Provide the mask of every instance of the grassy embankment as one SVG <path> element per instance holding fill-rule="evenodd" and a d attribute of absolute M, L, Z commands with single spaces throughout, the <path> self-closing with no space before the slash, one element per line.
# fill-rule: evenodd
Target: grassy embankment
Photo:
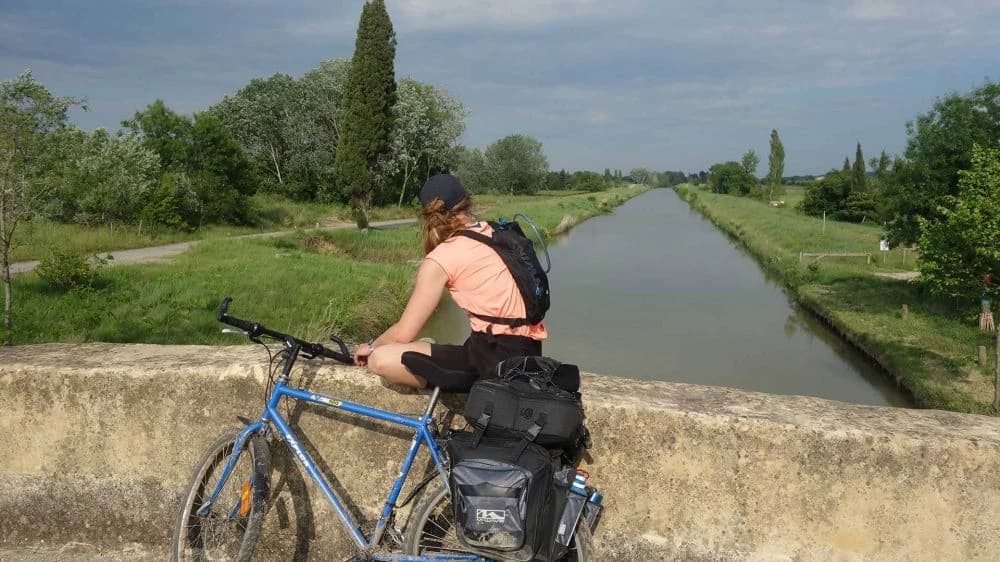
<path fill-rule="evenodd" d="M 102 270 L 93 286 L 62 293 L 46 288 L 34 273 L 15 277 L 15 344 L 94 341 L 194 344 L 243 343 L 240 339 L 220 334 L 213 314 L 222 295 L 234 296 L 232 314 L 316 340 L 333 331 L 352 341 L 364 341 L 396 320 L 406 302 L 421 253 L 418 229 L 413 227 L 362 232 L 355 229 L 328 231 L 302 230 L 280 238 L 206 241 L 168 263 L 114 267 Z M 600 193 L 522 197 L 488 195 L 476 198 L 479 218 L 492 218 L 519 210 L 528 213 L 548 237 L 567 215 L 576 221 L 608 211 L 645 189 L 624 188 Z"/>
<path fill-rule="evenodd" d="M 791 206 L 779 209 L 751 199 L 714 194 L 689 186 L 677 187 L 679 194 L 723 230 L 736 239 L 791 288 L 803 304 L 827 320 L 834 328 L 880 363 L 914 398 L 918 406 L 994 415 L 992 365 L 981 367 L 975 360 L 978 345 L 989 345 L 989 338 L 978 331 L 975 313 L 964 315 L 953 312 L 953 308 L 930 298 L 917 283 L 881 277 L 874 274 L 912 270 L 916 267 L 912 253 L 904 264 L 901 250 L 890 251 L 885 264 L 878 249 L 881 231 L 878 227 L 829 221 L 824 235 L 821 220 L 803 215 Z M 826 258 L 811 266 L 809 257 L 800 265 L 799 252 L 872 252 L 872 264 L 868 266 L 863 258 Z M 793 204 L 800 196 L 793 190 L 785 200 Z M 909 306 L 909 314 L 905 319 L 901 311 L 904 304 Z"/>
<path fill-rule="evenodd" d="M 258 194 L 253 197 L 253 202 L 260 212 L 260 223 L 257 227 L 209 226 L 191 231 L 165 231 L 151 232 L 149 228 L 140 229 L 138 225 L 109 225 L 89 227 L 81 225 L 56 223 L 42 220 L 26 223 L 18 238 L 19 245 L 12 250 L 13 262 L 40 259 L 50 248 L 59 248 L 82 254 L 88 254 L 168 244 L 185 241 L 225 238 L 251 233 L 313 227 L 316 223 L 327 224 L 334 222 L 353 222 L 350 210 L 343 205 L 294 202 L 279 196 L 267 194 Z M 415 208 L 406 207 L 398 208 L 393 206 L 377 209 L 372 213 L 372 221 L 414 217 Z"/>

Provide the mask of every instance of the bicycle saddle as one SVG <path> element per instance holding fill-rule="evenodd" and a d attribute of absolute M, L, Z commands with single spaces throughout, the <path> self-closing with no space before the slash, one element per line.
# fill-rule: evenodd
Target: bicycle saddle
<path fill-rule="evenodd" d="M 469 391 L 478 378 L 478 373 L 473 370 L 462 370 L 446 369 L 436 364 L 431 356 L 409 350 L 401 355 L 401 362 L 410 372 L 427 380 L 428 384 L 438 388 L 443 392 L 461 393 Z"/>

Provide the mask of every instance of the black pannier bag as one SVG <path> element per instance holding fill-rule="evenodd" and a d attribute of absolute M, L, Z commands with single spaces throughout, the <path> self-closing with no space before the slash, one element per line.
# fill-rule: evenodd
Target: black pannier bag
<path fill-rule="evenodd" d="M 554 514 L 553 459 L 548 450 L 527 440 L 484 437 L 477 432 L 453 434 L 447 445 L 451 466 L 450 482 L 457 538 L 463 547 L 497 560 L 524 562 L 549 558 L 551 550 L 551 530 Z"/>
<path fill-rule="evenodd" d="M 464 409 L 464 417 L 479 432 L 492 437 L 521 438 L 549 448 L 573 451 L 585 444 L 584 414 L 579 392 L 579 371 L 577 367 L 543 357 L 518 357 L 506 360 L 498 364 L 495 371 L 496 377 L 477 381 L 472 387 Z"/>

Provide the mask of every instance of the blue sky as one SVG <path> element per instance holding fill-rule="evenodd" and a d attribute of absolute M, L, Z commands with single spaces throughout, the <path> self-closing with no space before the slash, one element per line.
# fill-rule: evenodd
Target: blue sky
<path fill-rule="evenodd" d="M 814 173 L 838 166 L 859 140 L 870 157 L 883 148 L 894 154 L 905 146 L 905 123 L 929 107 L 936 96 L 1000 78 L 1000 1 L 907 2 L 894 0 L 828 2 L 613 0 L 387 0 L 398 37 L 397 72 L 444 87 L 463 100 L 471 113 L 463 142 L 477 147 L 510 133 L 529 133 L 543 141 L 552 168 L 589 169 L 645 167 L 697 171 L 754 147 L 766 162 L 770 128 L 778 128 L 786 148 L 786 174 Z M 1 0 L 0 5 L 0 78 L 10 78 L 27 68 L 56 94 L 88 97 L 90 112 L 73 114 L 79 126 L 116 128 L 119 122 L 158 97 L 180 112 L 200 111 L 255 77 L 281 72 L 298 75 L 328 58 L 350 57 L 362 1 L 172 0 L 46 1 Z"/>

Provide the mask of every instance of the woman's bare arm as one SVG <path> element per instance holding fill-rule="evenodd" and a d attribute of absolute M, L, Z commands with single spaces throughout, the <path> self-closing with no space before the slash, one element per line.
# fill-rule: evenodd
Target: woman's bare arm
<path fill-rule="evenodd" d="M 407 305 L 400 319 L 375 341 L 376 348 L 379 344 L 408 343 L 414 341 L 438 305 L 447 281 L 447 273 L 434 261 L 424 259 L 418 271 L 415 285 Z"/>

